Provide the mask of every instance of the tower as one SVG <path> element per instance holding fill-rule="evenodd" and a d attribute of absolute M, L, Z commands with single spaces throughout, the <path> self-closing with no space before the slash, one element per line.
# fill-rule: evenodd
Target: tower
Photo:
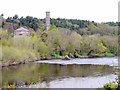
<path fill-rule="evenodd" d="M 49 30 L 50 26 L 50 12 L 48 10 L 46 13 L 46 30 Z"/>

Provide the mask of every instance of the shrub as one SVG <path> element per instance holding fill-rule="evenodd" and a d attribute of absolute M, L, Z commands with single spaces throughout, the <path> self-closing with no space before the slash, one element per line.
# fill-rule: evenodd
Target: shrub
<path fill-rule="evenodd" d="M 107 52 L 106 51 L 105 56 L 109 57 L 114 56 L 111 52 Z"/>
<path fill-rule="evenodd" d="M 3 61 L 3 63 L 11 63 L 15 62 L 26 61 L 33 60 L 37 59 L 37 58 L 34 52 L 29 50 L 20 49 L 13 47 L 3 46 L 3 48 L 2 52 L 3 56 L 2 55 L 3 59 L 2 57 Z"/>
<path fill-rule="evenodd" d="M 38 45 L 38 51 L 39 55 L 43 58 L 47 57 L 49 53 L 49 48 L 44 44 L 46 43 L 42 42 Z"/>
<path fill-rule="evenodd" d="M 104 88 L 107 90 L 114 90 L 119 86 L 117 84 L 113 83 L 108 83 L 104 85 Z"/>
<path fill-rule="evenodd" d="M 61 59 L 63 57 L 58 54 L 54 54 L 54 56 L 53 54 L 54 58 Z"/>

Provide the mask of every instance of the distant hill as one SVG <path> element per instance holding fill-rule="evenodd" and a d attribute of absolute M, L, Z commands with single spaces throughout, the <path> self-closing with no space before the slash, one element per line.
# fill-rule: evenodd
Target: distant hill
<path fill-rule="evenodd" d="M 63 19 L 59 18 L 55 19 L 53 17 L 51 20 L 51 25 L 55 25 L 57 27 L 66 28 L 72 30 L 79 30 L 81 28 L 86 28 L 90 21 L 84 20 L 70 19 Z M 41 21 L 45 23 L 45 19 L 41 19 Z"/>
<path fill-rule="evenodd" d="M 66 28 L 72 30 L 78 30 L 83 28 L 87 28 L 91 23 L 96 26 L 99 24 L 93 21 L 85 20 L 71 19 L 66 19 L 56 18 L 58 19 L 51 18 L 51 25 L 55 25 L 57 27 Z M 118 26 L 118 22 L 107 22 L 103 24 L 106 24 L 110 26 Z M 41 21 L 45 23 L 45 19 L 41 19 Z"/>
<path fill-rule="evenodd" d="M 51 26 L 53 25 L 57 27 L 57 28 L 72 30 L 73 32 L 73 30 L 77 32 L 82 35 L 100 34 L 101 35 L 117 35 L 118 28 L 117 28 L 119 23 L 117 22 L 109 22 L 101 23 L 97 23 L 93 21 L 86 20 L 70 19 L 59 18 L 55 19 L 56 18 L 51 18 Z M 35 31 L 37 31 L 39 29 L 43 31 L 45 30 L 45 17 L 44 19 L 40 19 L 30 16 L 22 17 L 18 18 L 20 17 L 17 15 L 16 15 L 12 17 L 7 17 L 9 18 L 5 19 L 4 24 L 4 28 L 8 29 L 9 30 L 13 30 L 22 26 L 25 26 L 34 30 Z M 2 18 L 0 18 L 0 22 L 2 22 Z"/>

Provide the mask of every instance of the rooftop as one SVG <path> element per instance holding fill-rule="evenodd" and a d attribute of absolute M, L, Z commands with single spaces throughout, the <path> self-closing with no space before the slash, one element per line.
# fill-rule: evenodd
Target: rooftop
<path fill-rule="evenodd" d="M 29 30 L 22 27 L 15 30 L 16 31 L 22 31 L 20 30 L 25 31 L 29 31 Z"/>

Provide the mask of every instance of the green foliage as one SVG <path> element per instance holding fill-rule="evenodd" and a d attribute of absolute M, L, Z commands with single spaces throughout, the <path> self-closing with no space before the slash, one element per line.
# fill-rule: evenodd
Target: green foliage
<path fill-rule="evenodd" d="M 15 84 L 11 85 L 6 86 L 7 90 L 16 90 L 16 88 L 17 88 Z"/>
<path fill-rule="evenodd" d="M 26 61 L 38 59 L 43 58 L 48 58 L 53 56 L 55 58 L 61 58 L 61 56 L 69 55 L 71 52 L 71 55 L 76 54 L 77 56 L 82 55 L 90 55 L 94 54 L 100 56 L 112 56 L 117 53 L 117 36 L 109 36 L 91 35 L 86 35 L 82 36 L 76 32 L 75 31 L 65 30 L 58 30 L 53 24 L 52 28 L 55 30 L 50 30 L 46 32 L 44 31 L 39 31 L 31 33 L 31 37 L 27 37 L 19 38 L 9 37 L 8 32 L 7 30 L 0 31 L 1 39 L 2 37 L 3 53 L 3 63 L 10 63 L 22 61 Z"/>
<path fill-rule="evenodd" d="M 0 37 L 2 40 L 7 39 L 8 39 L 8 30 L 0 30 Z"/>
<path fill-rule="evenodd" d="M 118 84 L 112 83 L 108 83 L 104 85 L 104 88 L 107 90 L 115 90 L 118 86 Z"/>
<path fill-rule="evenodd" d="M 106 51 L 107 51 L 107 47 L 104 46 L 103 43 L 99 43 L 98 46 L 99 52 L 102 53 Z"/>
<path fill-rule="evenodd" d="M 35 53 L 29 50 L 25 50 L 21 49 L 23 50 L 12 47 L 4 46 L 2 52 L 3 56 L 2 60 L 3 58 L 3 63 L 8 63 L 9 64 L 10 63 L 23 61 L 32 60 L 36 60 L 37 59 Z"/>
<path fill-rule="evenodd" d="M 81 55 L 80 52 L 75 52 L 76 57 L 77 56 L 80 56 Z"/>
<path fill-rule="evenodd" d="M 83 52 L 78 52 L 79 55 L 81 55 L 85 56 L 89 53 Z"/>
<path fill-rule="evenodd" d="M 117 22 L 111 22 L 101 23 L 97 23 L 93 21 L 84 20 L 72 19 L 68 19 L 56 18 L 58 19 L 51 18 L 50 22 L 51 24 L 50 30 L 56 30 L 56 26 L 58 28 L 70 29 L 69 30 L 73 31 L 73 30 L 78 32 L 79 34 L 84 35 L 91 35 L 95 34 L 106 35 L 117 35 L 118 33 L 118 27 L 116 27 L 120 24 Z M 7 21 L 7 23 L 12 23 L 16 24 L 20 26 L 26 26 L 35 30 L 36 32 L 39 28 L 41 31 L 45 31 L 45 18 L 43 19 L 33 18 L 35 17 L 29 16 L 24 17 L 26 18 L 20 17 L 20 19 L 18 15 L 14 15 L 13 17 L 8 17 L 5 21 L 6 21 L 5 23 L 4 21 L 2 27 L 3 25 L 3 27 L 7 25 L 6 24 Z"/>
<path fill-rule="evenodd" d="M 63 57 L 58 54 L 53 54 L 53 58 L 57 59 L 61 59 Z"/>
<path fill-rule="evenodd" d="M 45 31 L 46 29 L 45 30 L 45 25 L 41 25 L 40 29 L 41 31 Z"/>
<path fill-rule="evenodd" d="M 116 54 L 118 53 L 118 37 L 116 36 L 104 36 L 102 37 L 101 38 L 102 42 L 104 45 L 105 46 L 109 49 L 106 51 Z"/>
<path fill-rule="evenodd" d="M 55 25 L 51 25 L 50 28 L 50 30 L 58 30 L 56 26 Z"/>
<path fill-rule="evenodd" d="M 42 42 L 38 45 L 38 51 L 41 57 L 43 58 L 47 57 L 49 53 L 49 48 L 44 44 L 46 43 Z"/>
<path fill-rule="evenodd" d="M 52 18 L 51 20 L 51 24 L 56 26 L 57 27 L 66 28 L 72 30 L 80 30 L 78 29 L 83 28 L 87 27 L 87 23 L 90 21 L 84 20 L 70 19 L 64 19 L 58 18 L 56 19 Z M 41 22 L 42 20 L 45 24 L 45 19 L 41 19 Z"/>
<path fill-rule="evenodd" d="M 34 38 L 36 37 L 36 33 L 34 32 L 33 31 L 31 35 L 33 39 Z"/>
<path fill-rule="evenodd" d="M 51 25 L 56 25 L 54 26 L 58 27 L 71 30 L 75 30 L 82 35 L 89 35 L 93 34 L 108 35 L 117 35 L 118 29 L 117 30 L 118 22 L 113 22 L 101 23 L 97 23 L 93 21 L 82 20 L 72 19 L 64 19 L 58 18 L 56 19 L 52 18 L 51 21 Z M 41 21 L 45 23 L 45 19 L 41 19 Z"/>
<path fill-rule="evenodd" d="M 109 57 L 114 56 L 111 52 L 107 52 L 106 51 L 105 56 Z"/>
<path fill-rule="evenodd" d="M 83 51 L 87 53 L 93 52 L 96 53 L 102 53 L 106 51 L 107 51 L 108 48 L 104 45 L 103 44 L 99 35 L 88 35 L 90 36 L 87 35 L 83 37 L 83 41 L 81 45 L 81 51 Z"/>
<path fill-rule="evenodd" d="M 26 26 L 32 28 L 36 31 L 39 27 L 39 19 L 29 16 L 26 16 L 24 19 L 23 17 L 19 18 L 18 15 L 16 15 L 12 17 L 8 17 L 6 20 L 6 22 L 15 23 L 19 25 L 20 26 Z"/>

